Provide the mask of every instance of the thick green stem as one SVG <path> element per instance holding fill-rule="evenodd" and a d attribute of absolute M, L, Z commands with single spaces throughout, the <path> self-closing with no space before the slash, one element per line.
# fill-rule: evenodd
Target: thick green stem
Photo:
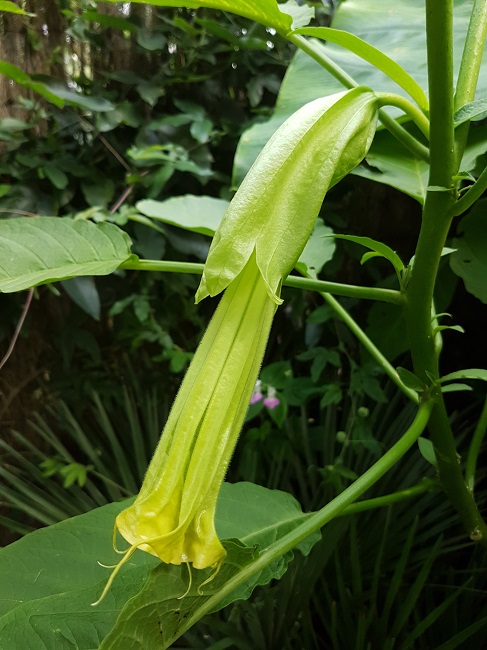
<path fill-rule="evenodd" d="M 316 61 L 342 84 L 346 88 L 352 88 L 359 85 L 353 78 L 328 57 L 324 53 L 322 48 L 315 45 L 313 41 L 307 40 L 304 36 L 296 34 L 290 34 L 287 39 L 294 44 Z M 384 111 L 380 109 L 379 114 L 379 118 L 384 127 L 388 129 L 392 135 L 414 154 L 421 159 L 429 162 L 429 150 L 402 127 L 396 120 L 391 117 Z"/>
<path fill-rule="evenodd" d="M 465 470 L 465 480 L 468 488 L 472 493 L 474 490 L 477 461 L 481 450 L 482 442 L 487 431 L 487 399 L 486 399 L 479 419 L 476 426 L 468 452 Z"/>
<path fill-rule="evenodd" d="M 292 276 L 288 276 L 282 283 L 286 286 L 312 291 L 324 291 L 346 297 L 383 301 L 398 305 L 404 305 L 404 299 L 400 291 L 379 288 L 365 287 Z M 120 269 L 130 270 L 171 272 L 195 274 L 202 274 L 204 265 L 200 263 L 146 260 L 129 260 L 120 265 Z"/>
<path fill-rule="evenodd" d="M 415 373 L 426 382 L 439 377 L 439 364 L 431 318 L 434 288 L 441 255 L 451 223 L 451 211 L 454 198 L 450 192 L 437 192 L 429 190 L 427 194 L 423 212 L 423 218 L 410 280 L 406 290 L 406 314 L 411 351 Z M 453 0 L 426 0 L 426 14 L 430 109 L 430 145 L 431 165 L 429 186 L 450 187 L 453 176 L 456 172 L 454 144 L 453 65 L 452 31 L 453 19 Z M 432 394 L 435 404 L 429 423 L 429 430 L 435 449 L 440 479 L 451 502 L 457 511 L 468 533 L 476 539 L 483 538 L 487 540 L 487 527 L 482 520 L 472 496 L 465 484 L 457 457 L 453 435 L 440 389 L 433 389 Z"/>
<path fill-rule="evenodd" d="M 198 612 L 194 617 L 190 615 L 179 629 L 180 636 L 199 620 L 203 614 L 216 610 L 218 604 L 224 600 L 229 594 L 255 574 L 264 569 L 284 554 L 294 548 L 307 537 L 339 515 L 382 477 L 413 445 L 426 427 L 431 412 L 432 404 L 429 400 L 422 403 L 412 424 L 396 444 L 388 451 L 371 467 L 352 484 L 319 511 L 310 515 L 305 521 L 283 537 L 262 551 L 259 557 L 227 582 L 218 592 L 210 597 L 198 608 Z"/>

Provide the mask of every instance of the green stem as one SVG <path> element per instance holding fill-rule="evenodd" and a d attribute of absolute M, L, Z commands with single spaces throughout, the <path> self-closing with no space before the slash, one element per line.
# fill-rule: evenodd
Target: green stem
<path fill-rule="evenodd" d="M 486 0 L 475 0 L 473 6 L 463 52 L 454 101 L 454 110 L 456 111 L 474 100 L 482 61 L 483 52 L 487 35 L 487 5 Z M 455 140 L 457 163 L 460 164 L 462 155 L 466 144 L 469 130 L 468 122 L 456 128 Z"/>
<path fill-rule="evenodd" d="M 458 201 L 454 203 L 450 214 L 455 217 L 461 215 L 477 201 L 487 189 L 487 166 L 481 173 L 477 180 Z"/>
<path fill-rule="evenodd" d="M 422 111 L 417 106 L 401 95 L 390 93 L 377 92 L 376 94 L 379 98 L 382 106 L 393 106 L 401 110 L 408 115 L 428 140 L 429 140 L 430 125 L 428 119 Z"/>
<path fill-rule="evenodd" d="M 474 0 L 472 11 L 463 52 L 454 101 L 454 108 L 455 112 L 468 103 L 474 101 L 480 71 L 487 32 L 487 4 L 486 0 Z"/>
<path fill-rule="evenodd" d="M 317 45 L 313 41 L 306 39 L 303 35 L 291 34 L 287 35 L 287 39 L 308 55 L 326 70 L 346 88 L 351 89 L 360 85 L 345 71 L 324 53 L 323 48 Z"/>
<path fill-rule="evenodd" d="M 401 501 L 415 497 L 438 488 L 439 486 L 437 481 L 430 479 L 424 479 L 420 484 L 383 496 L 367 500 L 357 502 L 346 507 L 341 514 L 343 516 L 388 506 Z"/>
<path fill-rule="evenodd" d="M 468 452 L 465 470 L 465 481 L 468 489 L 472 492 L 474 491 L 475 483 L 475 478 L 477 462 L 480 453 L 482 442 L 487 430 L 487 398 L 476 426 Z"/>
<path fill-rule="evenodd" d="M 389 377 L 410 400 L 417 404 L 419 400 L 418 394 L 403 383 L 396 370 L 350 315 L 332 295 L 321 291 L 320 294 L 323 298 L 332 308 L 338 317 L 341 319 Z"/>
<path fill-rule="evenodd" d="M 450 192 L 428 191 L 423 211 L 423 217 L 412 272 L 406 291 L 406 317 L 415 374 L 428 384 L 430 377 L 439 378 L 439 362 L 431 319 L 434 288 L 441 255 L 451 223 L 451 211 L 454 198 Z M 453 96 L 453 0 L 426 0 L 426 18 L 431 132 L 430 137 L 431 164 L 429 186 L 449 187 L 456 172 L 454 147 Z M 465 484 L 457 457 L 454 439 L 440 389 L 434 388 L 431 393 L 435 403 L 428 427 L 435 449 L 440 480 L 451 502 L 457 511 L 468 533 L 476 539 L 483 537 L 487 542 L 487 527 L 482 520 L 472 496 Z"/>
<path fill-rule="evenodd" d="M 285 286 L 312 291 L 324 291 L 346 297 L 383 301 L 398 305 L 404 304 L 403 296 L 399 291 L 393 290 L 369 287 L 364 287 L 292 276 L 288 276 L 283 282 Z M 169 261 L 141 260 L 129 260 L 119 265 L 120 269 L 130 270 L 171 272 L 195 274 L 202 274 L 204 265 L 200 263 L 193 263 Z"/>
<path fill-rule="evenodd" d="M 313 41 L 307 40 L 304 36 L 296 34 L 291 34 L 286 38 L 311 57 L 325 69 L 334 77 L 346 88 L 353 88 L 359 85 L 353 78 L 334 62 L 323 52 L 323 48 L 316 45 Z M 379 114 L 379 118 L 384 127 L 388 129 L 391 134 L 416 156 L 429 163 L 429 153 L 428 149 L 409 133 L 384 111 L 380 109 Z"/>
<path fill-rule="evenodd" d="M 421 404 L 414 421 L 397 443 L 390 449 L 371 467 L 352 484 L 319 511 L 310 515 L 304 522 L 262 551 L 259 557 L 222 586 L 217 593 L 207 598 L 206 602 L 199 606 L 197 613 L 187 618 L 178 631 L 180 636 L 199 620 L 201 616 L 215 610 L 224 599 L 238 587 L 286 553 L 294 548 L 303 540 L 339 515 L 382 477 L 411 447 L 424 430 L 431 412 L 432 404 L 429 400 Z"/>

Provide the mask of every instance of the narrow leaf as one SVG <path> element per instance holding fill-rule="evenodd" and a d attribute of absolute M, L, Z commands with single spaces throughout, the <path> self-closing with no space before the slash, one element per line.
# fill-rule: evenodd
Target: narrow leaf
<path fill-rule="evenodd" d="M 7 293 L 18 291 L 42 284 L 78 276 L 103 275 L 111 273 L 130 256 L 130 240 L 127 234 L 112 224 L 106 223 L 94 224 L 87 221 L 77 221 L 67 218 L 46 217 L 30 218 L 17 218 L 0 220 L 0 291 Z"/>
<path fill-rule="evenodd" d="M 471 369 L 467 369 L 453 372 L 448 374 L 444 376 L 439 379 L 440 383 L 459 380 L 464 379 L 469 379 L 487 381 L 487 370 L 483 369 L 478 369 L 475 368 Z"/>
<path fill-rule="evenodd" d="M 391 79 L 410 95 L 410 96 L 424 112 L 428 111 L 428 101 L 422 88 L 401 66 L 388 56 L 375 47 L 355 35 L 345 31 L 326 27 L 309 27 L 295 30 L 294 33 L 315 37 L 341 46 L 352 52 L 378 69 Z"/>
<path fill-rule="evenodd" d="M 353 242 L 368 248 L 382 256 L 388 260 L 392 264 L 395 269 L 397 274 L 400 275 L 405 268 L 403 263 L 399 256 L 388 246 L 371 238 L 367 237 L 348 235 L 334 234 L 333 237 Z"/>

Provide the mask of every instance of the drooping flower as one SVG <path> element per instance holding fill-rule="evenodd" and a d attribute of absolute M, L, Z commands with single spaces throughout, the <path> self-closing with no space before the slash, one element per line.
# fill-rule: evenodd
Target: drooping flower
<path fill-rule="evenodd" d="M 123 537 L 132 545 L 156 555 L 164 562 L 176 564 L 191 562 L 195 568 L 205 568 L 213 565 L 223 558 L 225 553 L 215 531 L 214 520 L 217 497 L 242 425 L 257 378 L 276 306 L 269 294 L 252 256 L 240 274 L 228 288 L 200 344 L 178 394 L 140 492 L 134 504 L 118 515 L 116 525 Z"/>
<path fill-rule="evenodd" d="M 225 551 L 216 533 L 214 520 L 217 500 L 248 406 L 254 392 L 274 314 L 280 299 L 281 282 L 293 268 L 310 234 L 327 188 L 345 175 L 363 159 L 371 143 L 377 118 L 378 102 L 374 93 L 363 87 L 311 102 L 296 113 L 277 131 L 258 158 L 233 199 L 213 240 L 195 301 L 225 292 L 185 376 L 139 493 L 133 504 L 116 517 L 116 528 L 131 546 L 113 573 L 103 593 L 102 598 L 119 568 L 137 548 L 157 556 L 166 563 L 180 564 L 187 561 L 200 570 L 223 561 Z M 268 408 L 276 407 L 279 399 L 270 390 L 266 399 Z"/>

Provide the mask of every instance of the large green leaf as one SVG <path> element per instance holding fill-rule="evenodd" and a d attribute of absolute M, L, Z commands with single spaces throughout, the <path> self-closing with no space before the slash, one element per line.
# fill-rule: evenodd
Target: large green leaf
<path fill-rule="evenodd" d="M 18 291 L 42 284 L 78 276 L 103 275 L 111 273 L 124 261 L 130 257 L 130 240 L 127 234 L 112 224 L 106 223 L 95 224 L 87 221 L 53 217 L 41 217 L 35 218 L 21 217 L 0 220 L 0 291 L 6 293 Z"/>
<path fill-rule="evenodd" d="M 184 598 L 180 598 L 188 589 L 188 570 L 184 567 L 162 565 L 152 572 L 142 591 L 124 607 L 115 627 L 101 646 L 101 650 L 124 650 L 130 643 L 132 648 L 169 648 L 176 639 L 203 616 L 236 600 L 248 598 L 255 587 L 281 577 L 293 555 L 288 554 L 276 560 L 273 564 L 251 576 L 249 580 L 226 596 L 219 595 L 221 588 L 229 581 L 235 578 L 258 557 L 258 549 L 267 547 L 302 522 L 304 517 L 295 499 L 289 494 L 265 489 L 250 483 L 243 483 L 234 485 L 224 484 L 217 509 L 217 530 L 221 538 L 237 537 L 246 547 L 234 540 L 225 543 L 228 556 L 217 575 L 213 569 L 193 572 L 191 588 Z M 315 542 L 319 539 L 319 535 L 313 535 L 298 547 L 304 554 L 308 553 Z"/>
<path fill-rule="evenodd" d="M 164 201 L 148 200 L 139 201 L 136 206 L 139 211 L 146 216 L 177 227 L 207 235 L 213 236 L 230 202 L 224 200 L 206 196 L 185 195 L 168 199 Z"/>
<path fill-rule="evenodd" d="M 450 267 L 464 281 L 466 289 L 484 303 L 487 304 L 487 220 L 486 216 L 487 206 L 487 199 L 478 202 L 467 216 L 462 219 L 459 228 L 460 236 L 454 239 L 452 245 L 456 250 L 450 255 Z"/>
<path fill-rule="evenodd" d="M 164 7 L 208 8 L 226 11 L 245 17 L 274 29 L 285 35 L 291 30 L 308 24 L 315 11 L 305 6 L 300 6 L 293 0 L 279 6 L 276 0 L 157 0 L 134 0 L 135 2 Z M 117 2 L 120 0 L 103 0 L 110 2 Z"/>
<path fill-rule="evenodd" d="M 351 33 L 366 41 L 400 65 L 423 89 L 427 89 L 427 68 L 425 30 L 425 4 L 416 0 L 396 0 L 392 10 L 390 0 L 348 0 L 340 4 L 333 23 L 333 28 Z M 318 97 L 334 93 L 342 88 L 339 82 L 302 51 L 298 51 L 291 63 L 284 78 L 272 118 L 268 122 L 256 124 L 244 133 L 238 146 L 234 170 L 234 183 L 239 184 L 264 145 L 281 123 L 304 104 Z M 406 93 L 389 79 L 385 74 L 351 52 L 334 44 L 315 41 L 315 45 L 353 77 L 360 84 L 378 91 Z M 454 7 L 455 26 L 454 39 L 455 70 L 458 70 L 472 6 L 472 0 L 455 0 Z M 479 80 L 478 97 L 487 95 L 487 66 L 483 65 Z M 483 60 L 487 60 L 487 52 Z"/>
<path fill-rule="evenodd" d="M 249 483 L 223 484 L 216 515 L 217 530 L 221 538 L 240 538 L 244 544 L 235 541 L 227 543 L 228 559 L 212 582 L 202 588 L 206 596 L 200 597 L 194 587 L 183 599 L 188 586 L 188 571 L 186 566 L 163 566 L 155 557 L 141 551 L 136 552 L 120 571 L 105 599 L 96 608 L 90 605 L 100 594 L 110 573 L 97 562 L 109 564 L 119 561 L 111 546 L 113 523 L 117 514 L 128 505 L 127 501 L 101 507 L 91 512 L 34 532 L 0 551 L 0 650 L 19 648 L 42 650 L 63 649 L 96 650 L 107 635 L 118 617 L 118 623 L 102 647 L 119 648 L 162 648 L 162 634 L 167 639 L 175 638 L 190 614 L 193 619 L 222 584 L 256 556 L 259 547 L 267 546 L 303 521 L 304 516 L 294 498 L 286 493 L 259 487 Z M 246 598 L 255 586 L 281 576 L 293 555 L 289 554 L 255 576 L 226 600 L 213 596 L 213 609 L 217 609 L 238 598 Z M 306 554 L 320 536 L 314 535 L 301 543 L 300 550 Z M 193 571 L 193 583 L 198 586 L 208 575 L 208 571 Z M 139 607 L 144 600 L 153 603 L 145 609 Z M 152 643 L 154 628 L 158 635 L 158 644 Z M 127 641 L 127 629 L 131 625 L 131 640 Z M 164 626 L 161 632 L 160 620 Z"/>

